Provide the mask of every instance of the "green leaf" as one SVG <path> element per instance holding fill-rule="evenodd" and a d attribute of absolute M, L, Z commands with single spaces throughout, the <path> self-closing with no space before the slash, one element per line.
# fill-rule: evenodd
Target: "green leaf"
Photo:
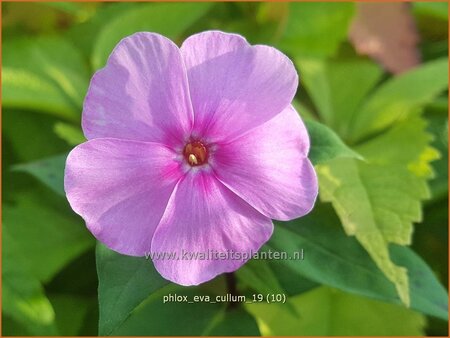
<path fill-rule="evenodd" d="M 118 335 L 173 335 L 178 334 L 218 336 L 222 335 L 229 336 L 254 336 L 259 335 L 259 330 L 255 321 L 242 307 L 227 307 L 227 303 L 215 303 L 216 296 L 206 292 L 204 288 L 197 287 L 193 288 L 185 288 L 173 285 L 169 285 L 148 296 L 113 334 Z M 190 301 L 193 301 L 195 296 L 209 296 L 213 303 L 199 302 L 186 303 L 174 302 L 163 303 L 163 297 L 170 295 L 188 296 Z M 58 306 L 56 306 L 57 323 L 61 325 L 66 318 L 58 318 Z M 178 325 L 171 325 L 175 317 Z M 69 327 L 73 327 L 73 323 L 68 323 Z"/>
<path fill-rule="evenodd" d="M 3 213 L 3 228 L 7 229 L 16 248 L 23 256 L 23 262 L 26 262 L 28 268 L 38 280 L 45 282 L 49 281 L 61 268 L 93 245 L 92 238 L 78 218 L 70 212 L 66 203 L 59 199 L 53 202 L 42 194 L 29 194 L 22 193 L 17 197 L 15 206 L 4 206 Z"/>
<path fill-rule="evenodd" d="M 448 115 L 449 104 L 448 103 L 448 99 L 446 95 L 442 95 L 438 97 L 432 102 L 426 106 L 426 110 L 431 114 L 434 114 L 439 115 L 442 117 L 447 117 Z"/>
<path fill-rule="evenodd" d="M 272 294 L 286 294 L 287 292 L 280 283 L 277 278 L 277 276 L 268 263 L 262 260 L 254 260 L 252 259 L 243 265 L 236 273 L 237 277 L 243 285 L 263 295 Z M 295 311 L 295 308 L 290 303 L 288 298 L 286 305 L 291 311 Z"/>
<path fill-rule="evenodd" d="M 313 164 L 317 164 L 326 162 L 335 158 L 353 158 L 362 159 L 361 155 L 354 151 L 344 144 L 342 140 L 330 129 L 321 123 L 310 120 L 304 120 L 305 124 L 307 128 L 310 139 L 311 148 L 308 156 L 311 160 Z"/>
<path fill-rule="evenodd" d="M 338 226 L 340 222 L 329 205 L 322 205 L 318 204 L 312 212 L 306 216 L 290 222 L 277 223 L 274 234 L 265 247 L 265 250 L 271 249 L 280 252 L 286 252 L 290 255 L 297 251 L 304 250 L 304 260 L 285 259 L 271 261 L 271 267 L 278 272 L 277 265 L 290 270 L 290 284 L 298 283 L 300 288 L 305 283 L 303 278 L 307 278 L 317 283 L 325 285 L 351 293 L 397 304 L 401 304 L 394 286 L 386 277 L 355 238 L 349 237 Z M 410 281 L 411 308 L 426 314 L 447 319 L 447 293 L 437 280 L 434 274 L 421 259 L 408 248 L 399 246 L 391 248 L 390 254 L 394 262 L 407 268 Z M 283 283 L 285 290 L 287 284 Z"/>
<path fill-rule="evenodd" d="M 360 109 L 358 114 L 355 115 L 351 126 L 352 133 L 348 135 L 350 141 L 356 142 L 389 126 L 396 121 L 406 118 L 409 115 L 420 110 L 423 106 L 432 101 L 435 97 L 448 88 L 448 58 L 442 58 L 437 60 L 429 62 L 417 68 L 389 80 L 377 89 L 367 100 Z"/>
<path fill-rule="evenodd" d="M 351 130 L 349 129 L 351 121 L 358 112 L 358 108 L 365 97 L 368 93 L 379 80 L 382 74 L 380 67 L 371 61 L 357 58 L 340 60 L 332 60 L 326 61 L 318 59 L 297 58 L 296 63 L 300 70 L 302 82 L 317 108 L 322 119 L 340 135 L 346 138 Z"/>
<path fill-rule="evenodd" d="M 425 130 L 426 124 L 420 117 L 414 115 L 400 122 L 385 133 L 361 145 L 355 149 L 368 161 L 364 163 L 349 159 L 335 159 L 317 167 L 320 194 L 322 201 L 331 202 L 337 212 L 348 235 L 355 236 L 390 280 L 395 284 L 400 297 L 405 304 L 409 304 L 407 272 L 404 268 L 395 265 L 390 258 L 388 248 L 389 242 L 409 246 L 413 229 L 413 222 L 420 222 L 422 218 L 421 201 L 429 197 L 429 191 L 425 180 L 433 174 L 429 162 L 437 157 L 436 151 L 429 147 L 430 137 Z"/>
<path fill-rule="evenodd" d="M 64 176 L 65 162 L 68 154 L 63 154 L 59 155 L 37 161 L 13 166 L 12 170 L 24 172 L 31 174 L 39 180 L 61 196 L 65 196 L 64 185 Z"/>
<path fill-rule="evenodd" d="M 78 49 L 80 49 L 86 58 L 90 58 L 98 35 L 101 31 L 103 26 L 104 26 L 113 20 L 116 16 L 120 16 L 123 12 L 136 7 L 138 3 L 123 2 L 110 3 L 106 6 L 100 4 L 97 8 L 95 14 L 88 20 L 76 25 L 71 26 L 66 33 L 66 37 L 71 40 Z"/>
<path fill-rule="evenodd" d="M 2 115 L 3 151 L 3 169 L 2 173 L 3 191 L 3 201 L 10 202 L 13 200 L 15 195 L 19 194 L 23 191 L 29 191 L 37 188 L 41 185 L 30 176 L 12 169 L 13 165 L 31 161 L 68 151 L 68 146 L 53 133 L 52 128 L 55 118 L 48 115 L 38 114 L 28 111 L 17 111 L 5 110 Z"/>
<path fill-rule="evenodd" d="M 371 163 L 382 165 L 389 165 L 393 164 L 398 165 L 406 164 L 404 166 L 417 175 L 418 177 L 429 178 L 433 177 L 433 170 L 430 162 L 439 158 L 440 154 L 433 148 L 429 146 L 434 137 L 426 131 L 427 123 L 424 119 L 417 115 L 413 115 L 409 118 L 398 122 L 386 132 L 354 148 L 363 155 L 364 153 L 364 158 Z"/>
<path fill-rule="evenodd" d="M 95 70 L 104 66 L 108 57 L 117 43 L 123 38 L 136 32 L 145 31 L 156 32 L 174 40 L 178 38 L 184 31 L 202 16 L 206 14 L 213 4 L 209 3 L 188 3 L 166 4 L 140 4 L 135 8 L 125 11 L 120 15 L 116 17 L 102 28 L 95 43 L 91 61 Z"/>
<path fill-rule="evenodd" d="M 354 5 L 350 3 L 326 3 L 301 2 L 290 4 L 290 11 L 286 26 L 285 32 L 280 42 L 280 47 L 289 53 L 296 55 L 319 57 L 327 57 L 335 54 L 341 42 L 346 39 L 348 27 L 354 11 Z"/>
<path fill-rule="evenodd" d="M 9 155 L 14 158 L 14 162 L 25 162 L 39 159 L 61 153 L 69 150 L 67 144 L 56 136 L 52 130 L 55 122 L 58 121 L 55 117 L 47 115 L 40 115 L 30 111 L 4 110 L 2 116 L 2 131 L 4 139 L 12 149 Z"/>
<path fill-rule="evenodd" d="M 399 306 L 385 303 L 353 295 L 337 290 L 326 287 L 321 287 L 296 297 L 292 301 L 299 315 L 290 314 L 281 304 L 267 304 L 263 303 L 247 304 L 246 308 L 255 316 L 261 329 L 262 335 L 275 336 L 291 335 L 308 336 L 318 335 L 323 336 L 392 336 L 415 335 L 424 335 L 424 329 L 426 322 L 424 316 Z"/>
<path fill-rule="evenodd" d="M 341 220 L 346 233 L 350 236 L 355 236 L 372 257 L 379 267 L 396 286 L 399 296 L 406 305 L 410 304 L 407 272 L 405 268 L 394 265 L 389 257 L 388 243 L 396 243 L 404 245 L 410 244 L 412 231 L 412 222 L 421 221 L 420 201 L 428 196 L 427 186 L 423 181 L 418 179 L 406 169 L 400 166 L 385 166 L 360 163 L 351 159 L 337 159 L 317 167 L 321 199 L 332 203 Z"/>
<path fill-rule="evenodd" d="M 448 21 L 448 2 L 412 2 L 414 13 L 417 15 L 431 16 L 435 19 L 441 20 Z"/>
<path fill-rule="evenodd" d="M 58 135 L 61 139 L 65 140 L 68 144 L 74 146 L 82 143 L 86 141 L 86 139 L 83 134 L 83 133 L 80 128 L 70 124 L 62 122 L 59 122 L 55 124 L 54 129 L 55 134 Z"/>
<path fill-rule="evenodd" d="M 2 288 L 2 308 L 3 312 L 25 327 L 29 334 L 36 335 L 51 335 L 56 334 L 56 328 L 54 325 L 54 311 L 49 301 L 46 297 L 42 286 L 38 279 L 30 269 L 22 248 L 18 245 L 17 240 L 11 232 L 5 220 L 2 230 L 2 279 L 3 283 Z M 8 213 L 9 208 L 3 205 L 3 211 L 4 215 Z"/>
<path fill-rule="evenodd" d="M 397 245 L 393 245 L 389 248 L 393 260 L 396 264 L 407 267 L 411 292 L 412 308 L 418 311 L 438 317 L 448 321 L 448 294 L 445 288 L 436 278 L 435 273 L 418 254 L 407 248 Z"/>
<path fill-rule="evenodd" d="M 273 261 L 269 263 L 270 267 L 277 278 L 279 283 L 282 287 L 286 295 L 290 296 L 294 296 L 310 290 L 315 287 L 319 286 L 318 283 L 310 279 L 303 277 L 296 272 L 292 270 L 290 266 L 283 264 L 281 264 L 277 261 Z M 295 278 L 292 277 L 295 276 Z"/>
<path fill-rule="evenodd" d="M 30 334 L 27 330 L 25 326 L 21 323 L 17 321 L 10 316 L 5 313 L 7 311 L 3 310 L 2 317 L 2 335 L 5 336 L 29 336 Z"/>
<path fill-rule="evenodd" d="M 88 298 L 77 295 L 56 294 L 48 296 L 55 312 L 55 324 L 58 330 L 59 335 L 64 336 L 75 336 L 79 335 L 82 328 L 90 307 L 92 306 L 92 300 Z"/>
<path fill-rule="evenodd" d="M 275 45 L 282 35 L 286 27 L 286 22 L 289 12 L 289 4 L 285 2 L 257 2 L 259 3 L 236 4 L 238 12 L 222 23 L 220 29 L 225 32 L 231 32 L 239 34 L 245 37 L 252 45 L 257 44 Z M 205 28 L 214 30 L 218 28 L 217 23 L 214 17 L 214 13 L 220 13 L 220 8 L 224 13 L 227 9 L 228 4 L 221 3 L 220 7 L 216 7 L 212 15 L 213 19 L 208 24 Z"/>
<path fill-rule="evenodd" d="M 231 308 L 223 311 L 223 316 L 216 322 L 212 326 L 209 331 L 204 331 L 202 335 L 209 336 L 260 336 L 260 331 L 254 318 L 247 312 L 241 307 Z"/>
<path fill-rule="evenodd" d="M 239 308 L 235 309 L 227 307 L 227 303 L 217 302 L 215 295 L 208 293 L 201 287 L 182 287 L 171 284 L 152 294 L 133 312 L 117 331 L 112 332 L 116 335 L 161 336 L 168 336 L 181 335 L 186 336 L 231 335 L 258 335 L 259 331 L 254 320 Z M 164 297 L 171 296 L 188 296 L 188 302 L 173 301 L 164 303 Z M 193 301 L 196 296 L 210 297 L 209 301 Z M 224 297 L 225 292 L 220 296 Z M 176 325 L 173 324 L 176 319 Z"/>
<path fill-rule="evenodd" d="M 33 73 L 26 70 L 10 68 L 5 65 L 2 70 L 2 78 L 3 82 L 2 91 L 3 105 L 7 108 L 21 108 L 31 110 L 36 110 L 44 112 L 48 112 L 66 118 L 72 119 L 77 115 L 71 105 L 58 87 L 49 80 L 41 77 Z"/>
<path fill-rule="evenodd" d="M 272 293 L 285 293 L 285 291 L 278 281 L 276 276 L 272 270 L 268 263 L 262 260 L 250 260 L 239 269 L 236 274 L 239 280 L 243 282 L 246 286 L 251 288 L 263 294 Z"/>
<path fill-rule="evenodd" d="M 448 196 L 448 162 L 449 164 L 448 155 L 448 120 L 447 114 L 442 116 L 431 116 L 427 118 L 429 125 L 429 129 L 433 136 L 433 141 L 432 146 L 439 150 L 441 157 L 432 163 L 433 169 L 435 173 L 435 177 L 429 182 L 433 201 L 444 198 Z"/>
<path fill-rule="evenodd" d="M 9 108 L 26 108 L 50 113 L 63 118 L 75 121 L 79 119 L 83 99 L 87 89 L 88 81 L 87 69 L 78 50 L 67 41 L 59 37 L 27 39 L 16 39 L 6 42 L 3 47 L 3 65 L 4 77 L 2 91 L 3 106 Z"/>
<path fill-rule="evenodd" d="M 99 283 L 99 305 L 100 309 L 99 330 L 99 335 L 111 335 L 120 328 L 134 310 L 151 294 L 165 286 L 168 282 L 162 278 L 153 266 L 152 262 L 144 257 L 132 257 L 118 254 L 98 242 L 96 253 L 97 268 Z"/>
<path fill-rule="evenodd" d="M 229 335 L 258 335 L 259 331 L 253 319 L 241 309 L 228 309 L 226 303 L 215 302 L 215 296 L 205 287 L 181 287 L 164 280 L 155 269 L 152 262 L 144 257 L 132 257 L 118 254 L 98 242 L 97 249 L 97 266 L 99 281 L 99 298 L 100 312 L 99 335 Z M 170 294 L 188 296 L 191 303 L 169 302 L 163 303 L 163 297 Z M 193 302 L 194 296 L 209 296 L 213 303 Z M 175 317 L 178 325 L 172 325 Z"/>

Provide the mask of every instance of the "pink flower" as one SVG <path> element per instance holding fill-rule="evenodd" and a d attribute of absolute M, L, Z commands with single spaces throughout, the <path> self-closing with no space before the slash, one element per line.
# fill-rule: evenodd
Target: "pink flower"
<path fill-rule="evenodd" d="M 195 285 L 209 280 L 220 274 L 238 269 L 244 262 L 238 259 L 182 259 L 183 253 L 234 252 L 244 255 L 257 251 L 271 236 L 273 229 L 272 219 L 288 220 L 305 215 L 312 209 L 318 192 L 316 174 L 308 158 L 309 138 L 303 122 L 291 104 L 298 85 L 298 76 L 292 62 L 276 49 L 261 45 L 251 46 L 242 36 L 213 31 L 190 36 L 180 48 L 163 36 L 151 33 L 137 33 L 122 40 L 113 51 L 105 67 L 93 76 L 84 104 L 82 127 L 88 141 L 76 147 L 68 156 L 65 175 L 65 191 L 73 210 L 84 218 L 88 228 L 98 240 L 119 253 L 135 256 L 154 255 L 158 253 L 176 253 L 178 259 L 153 259 L 156 268 L 163 277 L 181 285 Z"/>

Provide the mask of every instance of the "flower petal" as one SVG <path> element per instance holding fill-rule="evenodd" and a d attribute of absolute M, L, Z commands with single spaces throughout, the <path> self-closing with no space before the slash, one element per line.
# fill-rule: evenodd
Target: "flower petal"
<path fill-rule="evenodd" d="M 259 45 L 251 46 L 239 35 L 222 33 L 217 31 L 210 31 L 191 36 L 182 45 L 181 50 L 187 69 L 191 96 L 195 117 L 194 133 L 200 136 L 205 136 L 217 141 L 225 138 L 229 139 L 239 135 L 250 129 L 267 121 L 279 113 L 290 104 L 295 94 L 298 83 L 298 76 L 293 64 L 284 54 L 271 47 Z"/>
<path fill-rule="evenodd" d="M 137 33 L 121 40 L 109 57 L 106 67 L 96 72 L 92 79 L 84 104 L 82 125 L 85 136 L 89 139 L 107 137 L 145 141 L 156 141 L 170 144 L 179 139 L 188 136 L 192 127 L 193 115 L 190 100 L 185 67 L 178 47 L 170 40 L 160 35 L 151 33 Z"/>
<path fill-rule="evenodd" d="M 166 211 L 154 235 L 152 243 L 152 258 L 156 268 L 162 276 L 167 279 L 182 285 L 196 285 L 209 280 L 221 273 L 235 271 L 270 238 L 273 230 L 272 222 L 226 188 L 208 171 L 190 171 L 178 185 L 170 200 Z M 248 255 L 247 259 L 237 259 L 230 254 L 222 259 L 210 255 L 215 253 L 224 255 L 232 251 L 242 256 Z M 176 253 L 177 259 L 164 258 L 164 254 Z"/>
<path fill-rule="evenodd" d="M 149 252 L 153 233 L 161 218 L 171 194 L 182 174 L 180 164 L 174 159 L 176 155 L 169 149 L 159 144 L 115 139 L 94 139 L 80 145 L 73 149 L 67 158 L 65 174 L 65 191 L 70 204 L 74 211 L 83 217 L 89 230 L 93 233 L 96 238 L 112 249 L 123 254 L 138 256 L 142 256 Z"/>
<path fill-rule="evenodd" d="M 271 120 L 229 143 L 225 144 L 218 144 L 213 159 L 213 167 L 218 179 L 231 190 L 259 211 L 268 217 L 280 220 L 288 220 L 305 215 L 312 209 L 318 193 L 318 187 L 317 178 L 312 165 L 306 156 L 309 149 L 309 138 L 305 127 L 297 112 L 290 106 Z"/>

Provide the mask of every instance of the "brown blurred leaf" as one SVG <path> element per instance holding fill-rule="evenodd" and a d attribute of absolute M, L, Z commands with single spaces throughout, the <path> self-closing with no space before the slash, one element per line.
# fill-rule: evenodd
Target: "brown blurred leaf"
<path fill-rule="evenodd" d="M 41 33 L 48 33 L 67 28 L 73 21 L 73 15 L 58 8 L 55 4 L 63 4 L 54 2 L 52 6 L 45 3 L 17 2 L 13 3 L 11 2 L 6 6 L 2 15 L 3 27 L 18 29 L 32 34 Z"/>
<path fill-rule="evenodd" d="M 368 55 L 378 61 L 389 71 L 397 74 L 405 71 L 417 65 L 420 61 L 420 54 L 417 46 L 419 39 L 414 19 L 411 13 L 409 4 L 405 3 L 357 3 L 357 11 L 349 32 L 349 37 L 351 41 L 358 53 Z"/>

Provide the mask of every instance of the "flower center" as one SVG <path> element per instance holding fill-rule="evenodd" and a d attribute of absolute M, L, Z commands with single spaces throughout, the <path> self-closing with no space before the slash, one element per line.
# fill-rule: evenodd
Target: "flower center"
<path fill-rule="evenodd" d="M 187 162 L 192 166 L 198 166 L 203 164 L 207 162 L 208 154 L 207 148 L 205 146 L 202 142 L 198 141 L 192 141 L 186 145 L 184 149 L 183 154 Z"/>

